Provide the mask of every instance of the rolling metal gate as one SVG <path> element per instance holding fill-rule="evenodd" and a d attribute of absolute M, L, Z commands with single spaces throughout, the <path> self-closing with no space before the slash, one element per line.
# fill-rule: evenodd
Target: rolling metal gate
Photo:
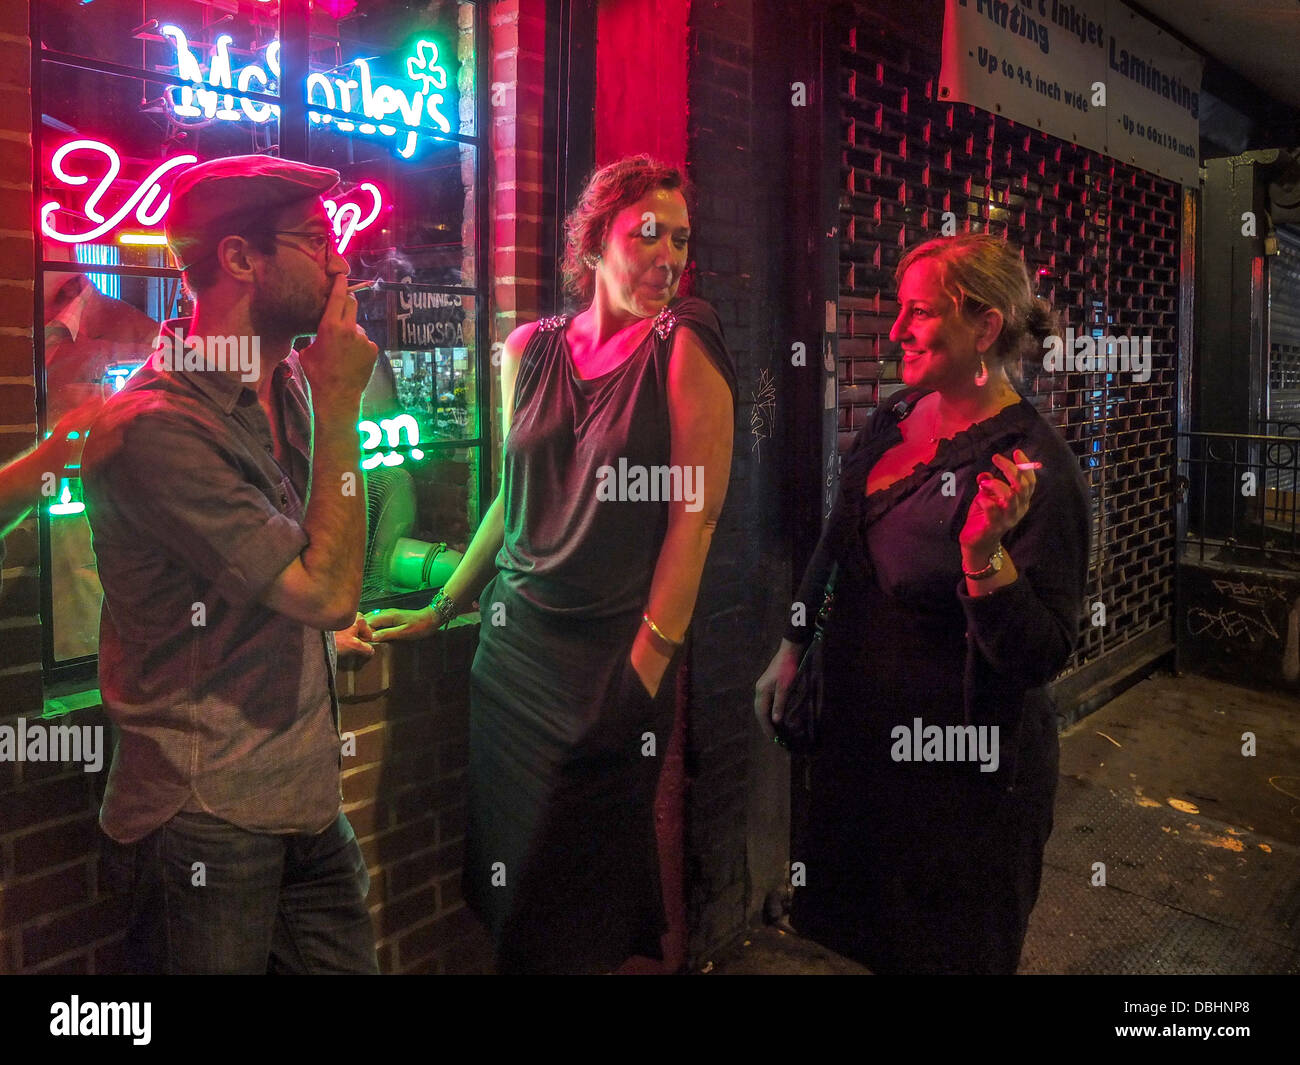
<path fill-rule="evenodd" d="M 1280 253 L 1269 265 L 1269 308 L 1268 419 L 1280 423 L 1300 423 L 1300 230 L 1291 226 L 1279 226 L 1277 232 Z M 1300 435 L 1288 424 L 1277 430 L 1287 435 Z"/>
<path fill-rule="evenodd" d="M 944 211 L 955 212 L 959 228 L 986 229 L 1022 247 L 1031 272 L 1039 271 L 1040 290 L 1077 334 L 1151 336 L 1151 376 L 1139 384 L 1131 373 L 1045 373 L 1041 365 L 1024 367 L 1024 391 L 1078 454 L 1093 499 L 1094 531 L 1088 602 L 1077 651 L 1060 678 L 1073 677 L 1075 695 L 1172 647 L 1176 525 L 1172 495 L 1175 452 L 1182 190 L 1177 184 L 987 112 L 937 100 L 942 5 L 935 18 L 917 10 L 904 25 L 893 13 L 864 4 L 838 30 L 840 143 L 838 382 L 840 447 L 842 451 L 881 399 L 899 387 L 897 353 L 887 336 L 897 312 L 893 270 L 904 249 L 939 232 Z M 1105 624 L 1093 624 L 1096 602 L 1105 604 Z"/>

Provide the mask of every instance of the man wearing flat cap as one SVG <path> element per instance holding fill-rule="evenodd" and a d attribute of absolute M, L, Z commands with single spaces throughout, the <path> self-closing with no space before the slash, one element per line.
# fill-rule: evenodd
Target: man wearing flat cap
<path fill-rule="evenodd" d="M 178 973 L 376 972 L 374 940 L 366 904 L 368 877 L 354 834 L 340 807 L 340 745 L 333 631 L 353 624 L 360 592 L 367 524 L 356 421 L 378 351 L 356 322 L 357 307 L 320 198 L 339 181 L 335 171 L 265 156 L 241 156 L 199 163 L 176 179 L 167 221 L 167 238 L 196 302 L 193 320 L 164 323 L 157 351 L 107 403 L 87 442 L 81 474 L 104 594 L 100 642 L 100 692 L 118 734 L 100 817 L 108 866 L 131 892 L 127 961 L 134 971 Z M 240 345 L 258 355 L 251 367 L 211 358 Z M 310 333 L 316 339 L 299 354 L 292 341 Z"/>

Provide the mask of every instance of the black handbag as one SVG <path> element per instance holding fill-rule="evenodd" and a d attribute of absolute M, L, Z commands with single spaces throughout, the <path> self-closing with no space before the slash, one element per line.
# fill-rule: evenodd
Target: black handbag
<path fill-rule="evenodd" d="M 824 599 L 815 621 L 812 641 L 803 654 L 793 680 L 787 692 L 781 721 L 774 724 L 777 742 L 791 752 L 799 754 L 812 754 L 820 741 L 824 706 L 824 659 L 825 651 L 824 628 L 834 600 L 834 588 L 838 573 L 838 564 L 834 564 L 826 585 Z"/>

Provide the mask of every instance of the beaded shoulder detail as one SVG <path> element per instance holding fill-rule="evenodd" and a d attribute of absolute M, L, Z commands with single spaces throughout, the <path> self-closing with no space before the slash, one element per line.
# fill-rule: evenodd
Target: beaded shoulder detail
<path fill-rule="evenodd" d="M 652 324 L 652 331 L 662 340 L 667 338 L 677 321 L 677 316 L 669 307 L 665 307 L 659 313 Z"/>
<path fill-rule="evenodd" d="M 538 330 L 542 332 L 553 332 L 564 328 L 569 319 L 569 315 L 558 315 L 545 317 L 539 320 L 538 325 Z"/>

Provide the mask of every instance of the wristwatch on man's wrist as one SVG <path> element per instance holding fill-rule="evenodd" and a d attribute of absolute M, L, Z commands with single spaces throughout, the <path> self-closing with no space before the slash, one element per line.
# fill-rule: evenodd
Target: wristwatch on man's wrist
<path fill-rule="evenodd" d="M 1005 561 L 1004 547 L 1000 544 L 989 558 L 987 565 L 983 568 L 974 572 L 967 572 L 963 569 L 964 576 L 968 579 L 978 581 L 992 577 L 1002 569 Z"/>

